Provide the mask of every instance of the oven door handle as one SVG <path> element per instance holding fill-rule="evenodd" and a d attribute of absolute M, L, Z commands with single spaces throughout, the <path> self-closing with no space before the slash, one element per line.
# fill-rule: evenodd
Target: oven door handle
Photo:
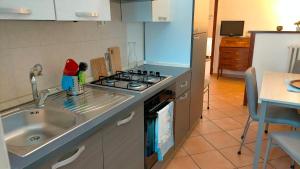
<path fill-rule="evenodd" d="M 168 104 L 174 100 L 170 98 L 168 99 L 167 99 L 156 106 L 149 111 L 149 113 L 157 112 L 163 108 Z"/>

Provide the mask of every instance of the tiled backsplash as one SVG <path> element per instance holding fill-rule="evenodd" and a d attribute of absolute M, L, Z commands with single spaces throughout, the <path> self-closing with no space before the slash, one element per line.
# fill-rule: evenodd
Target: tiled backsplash
<path fill-rule="evenodd" d="M 45 21 L 0 21 L 0 73 L 1 77 L 0 82 L 0 110 L 24 102 L 31 98 L 31 88 L 29 80 L 29 70 L 34 64 L 39 63 L 43 65 L 43 76 L 39 77 L 38 82 L 38 89 L 43 89 L 58 86 L 60 83 L 63 67 L 67 58 L 73 58 L 79 62 L 82 61 L 89 63 L 91 58 L 103 57 L 105 52 L 108 47 L 118 46 L 121 48 L 122 64 L 125 70 L 128 64 L 127 57 L 127 42 L 137 38 L 127 37 L 128 31 L 127 29 L 132 26 L 121 22 L 120 4 L 116 3 L 111 3 L 112 13 L 112 21 L 104 24 L 97 22 L 67 22 Z M 142 53 L 144 52 L 139 50 L 137 54 L 143 59 Z M 139 43 L 136 48 L 142 47 L 144 45 Z M 90 67 L 87 73 L 91 77 Z"/>

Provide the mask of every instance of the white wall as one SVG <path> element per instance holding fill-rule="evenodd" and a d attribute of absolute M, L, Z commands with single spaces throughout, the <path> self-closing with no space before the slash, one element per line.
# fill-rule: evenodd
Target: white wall
<path fill-rule="evenodd" d="M 60 85 L 61 77 L 66 58 L 75 58 L 78 62 L 83 61 L 89 63 L 91 58 L 103 57 L 108 47 L 119 46 L 121 49 L 122 64 L 124 69 L 128 68 L 127 53 L 127 39 L 137 41 L 137 47 L 143 46 L 143 33 L 139 24 L 126 24 L 121 21 L 120 3 L 111 3 L 112 13 L 112 21 L 102 25 L 96 22 L 67 22 L 45 21 L 0 21 L 0 73 L 1 77 L 0 84 L 0 110 L 9 107 L 25 102 L 31 99 L 31 88 L 29 80 L 29 70 L 34 64 L 39 63 L 44 66 L 43 76 L 38 79 L 39 89 L 43 89 Z M 143 59 L 143 50 L 137 50 L 137 56 Z M 131 29 L 135 31 L 134 37 L 132 37 Z M 91 76 L 90 68 L 87 73 Z"/>
<path fill-rule="evenodd" d="M 260 92 L 263 74 L 265 71 L 288 72 L 290 58 L 288 54 L 289 54 L 288 46 L 295 45 L 300 45 L 300 33 L 298 34 L 260 34 L 260 33 L 256 35 L 256 37 L 253 58 L 253 65 L 256 69 L 258 88 Z"/>
<path fill-rule="evenodd" d="M 203 32 L 207 32 L 209 28 L 208 26 L 210 10 L 210 6 L 211 0 L 195 0 L 194 9 L 194 32 L 199 33 Z M 203 15 L 206 14 L 208 15 Z"/>
<path fill-rule="evenodd" d="M 245 20 L 245 31 L 244 35 L 247 36 L 247 32 L 250 30 L 276 30 L 276 26 L 280 25 L 284 25 L 284 30 L 295 30 L 293 23 L 300 19 L 300 14 L 299 10 L 300 2 L 299 0 L 219 0 L 218 14 L 216 43 L 215 47 L 214 72 L 217 72 L 219 51 L 219 46 L 221 38 L 219 35 L 220 30 L 220 26 L 221 20 Z"/>

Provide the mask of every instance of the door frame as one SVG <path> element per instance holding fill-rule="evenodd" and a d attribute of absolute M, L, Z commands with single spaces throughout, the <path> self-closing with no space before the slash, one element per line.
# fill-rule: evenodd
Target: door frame
<path fill-rule="evenodd" d="M 215 0 L 214 3 L 214 12 L 213 25 L 212 40 L 212 44 L 211 57 L 211 61 L 210 74 L 213 74 L 214 66 L 213 68 L 214 62 L 214 58 L 216 38 L 216 32 L 217 24 L 218 12 L 218 8 L 219 0 Z"/>

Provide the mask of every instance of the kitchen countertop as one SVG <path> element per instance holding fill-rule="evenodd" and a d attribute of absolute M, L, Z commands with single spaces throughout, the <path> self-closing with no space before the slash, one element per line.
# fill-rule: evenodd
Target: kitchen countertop
<path fill-rule="evenodd" d="M 32 164 L 42 158 L 46 156 L 50 153 L 60 148 L 71 141 L 79 138 L 80 137 L 84 137 L 83 135 L 88 132 L 94 128 L 99 126 L 99 127 L 109 119 L 126 110 L 138 104 L 142 104 L 143 102 L 151 97 L 160 91 L 166 88 L 175 83 L 176 78 L 189 71 L 189 68 L 175 67 L 166 66 L 150 65 L 145 64 L 135 69 L 143 70 L 161 72 L 161 75 L 172 76 L 172 77 L 167 79 L 156 85 L 155 85 L 141 93 L 131 92 L 128 94 L 132 94 L 134 96 L 121 104 L 115 107 L 109 111 L 94 118 L 87 123 L 85 123 L 79 127 L 75 129 L 68 132 L 68 133 L 57 139 L 56 139 L 46 146 L 40 149 L 25 157 L 20 157 L 10 153 L 9 156 L 12 169 L 23 168 Z M 129 93 L 119 90 L 111 89 L 107 89 L 101 88 L 105 90 L 110 90 L 116 92 Z M 94 89 L 98 89 L 95 86 Z"/>

